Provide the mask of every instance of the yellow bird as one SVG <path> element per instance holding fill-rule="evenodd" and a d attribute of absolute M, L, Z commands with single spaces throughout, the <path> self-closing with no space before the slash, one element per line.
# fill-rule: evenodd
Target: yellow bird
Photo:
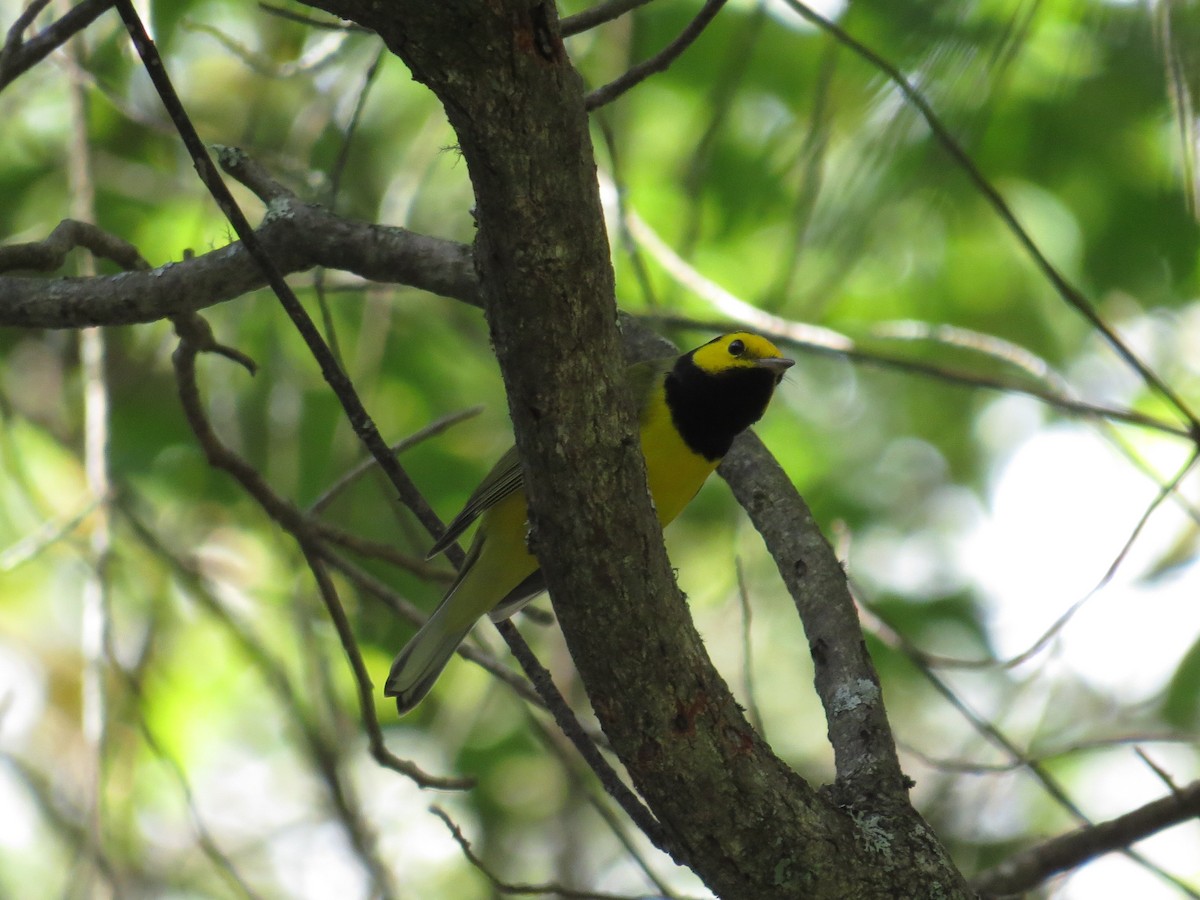
<path fill-rule="evenodd" d="M 683 355 L 633 365 L 626 370 L 627 385 L 639 408 L 640 437 L 651 494 L 661 526 L 666 526 L 689 503 L 729 449 L 735 437 L 762 416 L 783 373 L 793 364 L 769 341 L 752 333 L 736 332 L 715 339 Z M 385 685 L 385 695 L 395 697 L 401 715 L 412 709 L 427 693 L 476 621 L 487 613 L 494 622 L 506 619 L 546 589 L 537 560 L 526 547 L 527 503 L 519 460 L 514 446 L 501 457 L 430 551 L 430 558 L 447 549 L 477 517 L 481 520 L 460 573 L 435 611 L 396 658 Z"/>

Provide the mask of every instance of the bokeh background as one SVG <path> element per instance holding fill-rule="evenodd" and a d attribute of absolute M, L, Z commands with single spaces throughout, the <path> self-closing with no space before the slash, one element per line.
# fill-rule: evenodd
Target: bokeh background
<path fill-rule="evenodd" d="M 1058 291 L 894 81 L 783 2 L 732 0 L 683 58 L 592 117 L 621 304 L 685 348 L 709 339 L 722 322 L 770 320 L 798 361 L 758 431 L 804 494 L 852 577 L 917 804 L 970 875 L 1045 837 L 1139 807 L 1200 775 L 1200 581 L 1196 477 L 1182 474 L 1195 448 L 1181 416 Z M 704 896 L 704 889 L 624 824 L 545 718 L 476 666 L 456 660 L 428 700 L 405 720 L 376 697 L 389 748 L 432 772 L 477 778 L 471 792 L 425 791 L 370 759 L 347 662 L 296 547 L 228 477 L 209 468 L 182 415 L 170 363 L 175 333 L 162 322 L 104 331 L 105 365 L 86 366 L 77 333 L 0 330 L 0 895 L 19 896 L 491 897 L 496 891 L 429 807 L 443 807 L 496 877 L 631 895 Z M 1192 408 L 1200 407 L 1194 116 L 1200 12 L 1194 3 L 979 0 L 968 2 L 856 2 L 815 7 L 905 75 L 1042 251 L 1124 343 Z M 297 193 L 352 216 L 470 242 L 472 193 L 440 106 L 370 34 L 306 24 L 254 3 L 166 0 L 139 5 L 204 140 L 243 148 Z M 5 243 L 40 240 L 93 189 L 95 219 L 157 265 L 231 241 L 111 11 L 68 54 L 58 53 L 0 93 L 0 235 Z M 450 517 L 512 436 L 482 313 L 455 301 L 329 271 L 292 277 L 390 442 L 463 410 L 482 409 L 400 457 L 441 516 Z M 712 655 L 779 753 L 807 778 L 828 781 L 833 767 L 802 628 L 759 539 L 717 478 L 667 535 L 668 549 Z M 202 358 L 201 385 L 215 428 L 283 496 L 308 507 L 365 455 L 275 299 L 261 291 L 205 312 L 218 338 L 259 363 L 253 378 L 226 359 Z M 1175 828 L 1048 884 L 1043 897 L 1172 899 L 1200 892 L 1200 824 Z M 567 43 L 587 83 L 598 87 L 675 38 L 698 4 L 659 0 Z M 418 560 L 429 540 L 371 472 L 327 506 L 328 522 Z M 377 684 L 412 626 L 343 579 L 338 585 Z M 433 609 L 449 568 L 418 573 L 367 553 L 354 561 L 418 607 Z M 85 468 L 86 393 L 101 383 L 108 389 L 107 502 Z M 587 704 L 556 629 L 523 616 L 520 627 L 582 710 Z M 1145 416 L 1142 426 L 1068 407 L 1074 402 Z M 475 639 L 507 658 L 493 628 L 481 626 Z M 23 5 L 0 0 L 6 29 Z M 262 204 L 235 189 L 254 222 Z M 338 25 L 292 2 L 280 9 Z"/>

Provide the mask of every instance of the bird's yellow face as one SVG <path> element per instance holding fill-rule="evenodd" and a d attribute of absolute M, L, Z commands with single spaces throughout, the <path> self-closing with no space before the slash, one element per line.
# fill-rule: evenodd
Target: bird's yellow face
<path fill-rule="evenodd" d="M 696 349 L 692 356 L 693 363 L 705 373 L 715 375 L 739 368 L 762 368 L 774 370 L 781 379 L 784 370 L 792 364 L 791 360 L 785 359 L 777 347 L 765 338 L 748 332 L 734 332 L 719 337 Z"/>

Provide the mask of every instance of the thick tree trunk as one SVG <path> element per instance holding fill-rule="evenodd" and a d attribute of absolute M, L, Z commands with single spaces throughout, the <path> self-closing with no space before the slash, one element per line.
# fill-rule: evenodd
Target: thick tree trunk
<path fill-rule="evenodd" d="M 698 873 L 720 896 L 731 898 L 969 897 L 963 880 L 903 797 L 897 765 L 877 810 L 845 809 L 810 787 L 778 759 L 747 721 L 704 651 L 672 576 L 649 500 L 628 400 L 617 386 L 622 363 L 610 260 L 580 79 L 563 50 L 553 4 L 528 0 L 361 3 L 336 1 L 313 4 L 374 29 L 444 104 L 474 184 L 478 228 L 475 258 L 484 304 L 508 393 L 531 506 L 532 546 L 541 561 L 562 627 L 601 723 L 639 791 L 664 827 L 666 850 Z"/>

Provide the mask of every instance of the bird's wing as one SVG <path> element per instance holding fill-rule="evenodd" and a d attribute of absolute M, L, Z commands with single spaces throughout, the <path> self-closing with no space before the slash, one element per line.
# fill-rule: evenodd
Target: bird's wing
<path fill-rule="evenodd" d="M 630 365 L 625 372 L 626 386 L 637 410 L 640 424 L 651 407 L 654 392 L 659 389 L 659 383 L 666 373 L 670 371 L 675 361 L 674 356 L 665 358 L 653 359 Z"/>
<path fill-rule="evenodd" d="M 464 506 L 430 550 L 427 558 L 431 558 L 445 551 L 470 525 L 478 516 L 521 487 L 523 483 L 523 477 L 515 445 L 503 455 L 479 485 Z"/>
<path fill-rule="evenodd" d="M 464 506 L 430 550 L 427 559 L 444 552 L 483 512 L 523 486 L 523 476 L 515 445 L 503 455 L 476 489 Z M 635 364 L 627 368 L 625 375 L 627 387 L 639 410 L 639 419 L 645 411 L 657 380 L 669 371 L 675 358 L 663 358 Z"/>

